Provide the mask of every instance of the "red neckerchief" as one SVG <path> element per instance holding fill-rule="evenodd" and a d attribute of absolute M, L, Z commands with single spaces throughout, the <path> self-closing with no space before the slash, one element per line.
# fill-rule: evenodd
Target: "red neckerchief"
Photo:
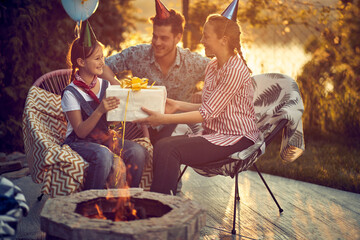
<path fill-rule="evenodd" d="M 100 102 L 96 95 L 95 94 L 91 89 L 96 85 L 97 81 L 97 77 L 95 74 L 94 78 L 90 84 L 91 85 L 87 85 L 85 81 L 82 79 L 78 73 L 77 71 L 75 74 L 75 79 L 73 81 L 74 84 L 79 87 L 83 88 L 88 95 L 97 103 L 99 104 Z"/>

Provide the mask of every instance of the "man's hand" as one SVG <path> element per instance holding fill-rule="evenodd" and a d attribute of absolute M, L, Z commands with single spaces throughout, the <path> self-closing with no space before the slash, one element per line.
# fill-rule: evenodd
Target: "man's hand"
<path fill-rule="evenodd" d="M 198 91 L 200 92 L 195 92 L 191 97 L 191 102 L 194 103 L 201 103 L 202 99 L 201 100 L 202 95 L 202 91 Z"/>
<path fill-rule="evenodd" d="M 177 101 L 169 98 L 166 99 L 165 112 L 167 114 L 171 114 L 177 112 L 179 107 Z"/>

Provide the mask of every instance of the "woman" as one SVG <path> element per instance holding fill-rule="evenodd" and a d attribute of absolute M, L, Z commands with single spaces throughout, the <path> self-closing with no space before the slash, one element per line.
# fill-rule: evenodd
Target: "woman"
<path fill-rule="evenodd" d="M 161 114 L 143 109 L 150 116 L 135 122 L 156 126 L 162 124 L 187 123 L 202 123 L 203 131 L 200 135 L 192 136 L 175 136 L 162 139 L 154 146 L 153 167 L 154 174 L 151 189 L 153 191 L 167 194 L 176 193 L 176 187 L 180 164 L 195 166 L 223 159 L 233 153 L 248 148 L 257 140 L 259 133 L 255 123 L 255 113 L 253 103 L 253 95 L 254 91 L 250 77 L 250 70 L 242 56 L 240 46 L 240 29 L 237 23 L 221 15 L 216 14 L 208 17 L 205 24 L 201 41 L 205 48 L 206 54 L 215 56 L 205 69 L 205 80 L 201 104 L 195 104 L 167 99 L 166 114 Z M 180 111 L 181 113 L 172 114 Z"/>

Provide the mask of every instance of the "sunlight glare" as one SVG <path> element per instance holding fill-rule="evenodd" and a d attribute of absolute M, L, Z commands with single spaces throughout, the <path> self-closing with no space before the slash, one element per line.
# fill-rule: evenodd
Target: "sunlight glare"
<path fill-rule="evenodd" d="M 241 48 L 243 55 L 254 76 L 255 74 L 270 73 L 281 73 L 289 76 L 295 79 L 301 72 L 303 65 L 311 58 L 310 54 L 305 53 L 302 45 L 298 43 L 292 42 L 285 44 L 274 44 L 270 45 L 264 44 L 259 45 L 252 42 L 250 43 L 242 43 L 242 48 Z M 121 49 L 123 49 L 140 44 L 147 43 L 151 43 L 151 32 L 146 33 L 135 32 L 125 35 L 125 41 L 120 44 Z M 198 44 L 197 48 L 192 52 L 196 52 L 205 57 L 205 49 L 202 44 Z M 107 46 L 104 50 L 104 55 L 107 57 L 111 49 Z M 181 40 L 176 46 L 183 47 L 183 43 Z M 327 85 L 327 89 L 331 92 L 331 85 Z M 112 52 L 111 55 L 118 53 L 116 52 Z"/>

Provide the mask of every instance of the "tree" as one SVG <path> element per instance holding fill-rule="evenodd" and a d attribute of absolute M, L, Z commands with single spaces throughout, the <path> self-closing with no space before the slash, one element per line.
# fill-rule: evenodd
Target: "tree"
<path fill-rule="evenodd" d="M 2 0 L 0 4 L 0 45 L 1 49 L 0 68 L 0 151 L 9 152 L 16 150 L 23 151 L 21 122 L 23 109 L 28 90 L 35 80 L 42 75 L 50 71 L 66 67 L 66 56 L 69 45 L 74 38 L 75 23 L 66 13 L 61 4 L 60 0 L 53 1 L 31 0 Z M 120 43 L 125 40 L 123 34 L 134 28 L 133 22 L 135 21 L 131 0 L 111 0 L 100 2 L 98 9 L 89 19 L 99 40 L 112 50 L 120 50 Z"/>
<path fill-rule="evenodd" d="M 196 49 L 201 39 L 204 24 L 208 15 L 214 13 L 216 13 L 218 9 L 216 4 L 209 0 L 198 0 L 191 4 L 191 5 L 189 13 L 189 20 L 187 23 L 187 27 L 190 33 L 190 38 L 191 40 L 189 44 L 188 42 L 188 47 L 192 50 Z"/>
<path fill-rule="evenodd" d="M 239 2 L 238 19 L 242 28 L 247 28 L 254 39 L 262 39 L 264 31 L 271 32 L 276 32 L 276 41 L 283 43 L 282 36 L 287 36 L 286 41 L 308 42 L 304 46 L 307 52 L 312 54 L 310 61 L 304 65 L 302 73 L 297 78 L 305 106 L 303 121 L 305 130 L 318 130 L 318 133 L 340 133 L 346 136 L 360 136 L 360 130 L 360 73 L 360 37 L 359 0 L 346 0 L 340 1 L 335 5 L 325 5 L 318 2 L 311 2 L 292 0 L 283 1 L 273 0 L 249 0 Z M 221 0 L 217 5 L 214 1 L 202 0 L 196 0 L 190 7 L 191 48 L 195 49 L 201 38 L 202 27 L 208 14 L 216 12 L 220 13 L 226 7 Z"/>
<path fill-rule="evenodd" d="M 352 137 L 360 136 L 360 110 L 358 106 L 360 105 L 360 44 L 359 40 L 360 34 L 360 21 L 358 17 L 360 12 L 360 0 L 339 2 L 336 8 L 336 12 L 337 18 L 330 27 L 323 30 L 321 38 L 313 39 L 308 43 L 306 48 L 312 55 L 312 59 L 304 66 L 302 74 L 298 78 L 299 84 L 303 92 L 305 106 L 307 113 L 304 123 L 308 129 L 317 128 L 326 133 L 330 132 Z"/>

